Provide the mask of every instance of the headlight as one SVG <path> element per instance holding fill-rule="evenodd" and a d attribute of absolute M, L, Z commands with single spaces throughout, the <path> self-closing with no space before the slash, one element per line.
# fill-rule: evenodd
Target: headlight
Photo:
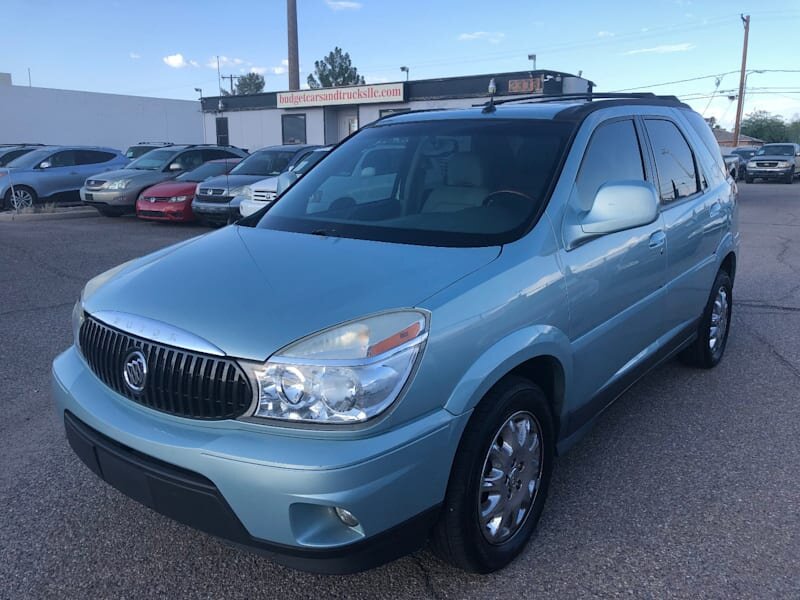
<path fill-rule="evenodd" d="M 184 202 L 191 198 L 190 196 L 182 195 L 184 196 L 179 196 L 171 197 L 167 200 L 171 203 L 177 203 Z"/>
<path fill-rule="evenodd" d="M 124 179 L 118 180 L 111 181 L 107 183 L 107 189 L 114 190 L 124 189 L 130 184 L 131 180 L 129 179 Z"/>
<path fill-rule="evenodd" d="M 72 328 L 75 346 L 79 346 L 79 332 L 84 320 L 84 315 L 82 299 L 84 293 L 81 293 L 81 296 L 75 304 L 72 313 Z"/>
<path fill-rule="evenodd" d="M 247 192 L 245 191 L 250 189 L 250 186 L 243 185 L 243 186 L 234 187 L 229 189 L 226 195 L 231 196 L 236 196 L 243 195 Z"/>
<path fill-rule="evenodd" d="M 790 166 L 790 163 L 787 161 L 780 161 L 777 163 L 777 167 L 781 168 L 785 168 Z"/>
<path fill-rule="evenodd" d="M 387 409 L 398 396 L 409 377 L 427 337 L 427 319 L 424 313 L 414 310 L 402 310 L 350 322 L 316 334 L 292 344 L 268 360 L 266 364 L 253 370 L 259 387 L 259 401 L 254 417 L 316 423 L 356 423 L 366 421 Z"/>

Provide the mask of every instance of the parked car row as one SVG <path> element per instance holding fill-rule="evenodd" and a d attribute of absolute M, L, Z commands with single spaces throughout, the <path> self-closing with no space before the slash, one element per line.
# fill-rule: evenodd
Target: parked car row
<path fill-rule="evenodd" d="M 776 179 L 792 185 L 796 177 L 800 177 L 800 144 L 792 143 L 773 143 L 764 145 L 753 154 L 747 161 L 744 178 L 747 183 L 751 183 L 757 179 L 768 180 Z"/>

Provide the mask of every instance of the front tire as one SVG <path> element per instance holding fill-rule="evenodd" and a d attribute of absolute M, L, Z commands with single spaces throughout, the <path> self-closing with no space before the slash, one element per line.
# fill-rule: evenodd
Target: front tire
<path fill-rule="evenodd" d="M 475 410 L 465 430 L 454 461 L 441 516 L 433 531 L 431 547 L 442 559 L 463 570 L 479 573 L 488 573 L 505 567 L 524 549 L 534 530 L 543 509 L 553 468 L 555 442 L 552 417 L 545 395 L 538 386 L 521 377 L 508 376 L 490 390 Z"/>
<path fill-rule="evenodd" d="M 27 208 L 31 208 L 34 204 L 38 202 L 38 196 L 35 190 L 27 186 L 21 185 L 17 186 L 13 186 L 13 190 L 10 188 L 6 193 L 4 199 L 4 205 L 7 210 L 21 210 Z"/>
<path fill-rule="evenodd" d="M 708 369 L 715 367 L 722 359 L 727 343 L 733 304 L 732 280 L 727 272 L 721 270 L 717 275 L 708 301 L 698 326 L 698 336 L 694 343 L 679 355 L 680 360 L 686 365 Z"/>
<path fill-rule="evenodd" d="M 753 177 L 745 176 L 745 182 L 749 184 L 753 183 L 754 180 Z"/>
<path fill-rule="evenodd" d="M 787 174 L 787 175 L 784 181 L 784 183 L 789 184 L 793 184 L 794 182 L 795 174 L 794 170 Z"/>

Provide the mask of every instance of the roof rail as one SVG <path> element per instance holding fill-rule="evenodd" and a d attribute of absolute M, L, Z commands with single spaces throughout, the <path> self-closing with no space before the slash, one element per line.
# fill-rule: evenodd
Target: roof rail
<path fill-rule="evenodd" d="M 374 123 L 386 119 L 397 116 L 422 113 L 433 112 L 448 110 L 447 108 L 422 108 L 418 109 L 399 111 L 381 116 L 376 120 L 371 123 Z"/>
<path fill-rule="evenodd" d="M 659 95 L 649 92 L 615 93 L 607 92 L 607 93 L 588 92 L 584 93 L 576 93 L 542 96 L 543 95 L 513 97 L 494 100 L 493 104 L 496 105 L 518 102 L 525 103 L 541 103 L 556 102 L 568 100 L 584 100 L 591 101 L 596 99 L 643 100 L 656 100 L 683 106 L 684 105 L 675 95 Z M 473 106 L 488 106 L 490 102 L 474 104 Z"/>

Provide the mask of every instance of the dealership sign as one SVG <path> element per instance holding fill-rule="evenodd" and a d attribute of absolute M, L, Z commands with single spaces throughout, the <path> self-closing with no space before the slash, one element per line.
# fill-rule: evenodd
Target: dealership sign
<path fill-rule="evenodd" d="M 384 84 L 330 88 L 324 88 L 277 93 L 277 108 L 296 108 L 320 106 L 359 104 L 390 102 L 402 102 L 404 98 L 404 83 L 394 83 L 392 84 Z"/>

